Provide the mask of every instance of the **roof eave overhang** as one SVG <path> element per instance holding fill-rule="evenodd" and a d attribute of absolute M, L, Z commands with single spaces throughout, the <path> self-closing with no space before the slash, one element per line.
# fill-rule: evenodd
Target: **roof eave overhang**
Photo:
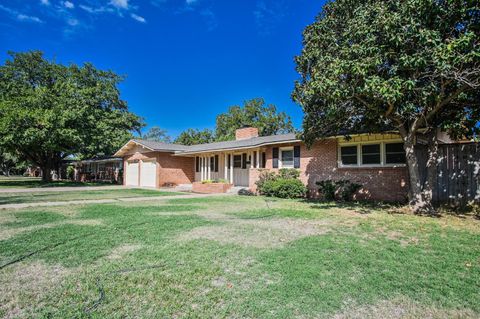
<path fill-rule="evenodd" d="M 116 157 L 121 157 L 125 155 L 125 152 L 127 148 L 128 150 L 128 146 L 133 144 L 142 146 L 144 148 L 148 149 L 152 151 L 157 151 L 137 141 L 133 140 L 130 140 L 119 149 L 113 156 Z"/>
<path fill-rule="evenodd" d="M 275 145 L 291 143 L 297 143 L 302 141 L 297 139 L 296 139 L 294 140 L 289 140 L 274 142 L 267 142 L 246 146 L 233 147 L 223 148 L 213 149 L 198 151 L 183 151 L 175 152 L 174 155 L 177 156 L 185 156 L 192 155 L 209 153 L 218 152 L 222 152 L 233 151 L 242 150 L 260 147 L 271 145 Z"/>

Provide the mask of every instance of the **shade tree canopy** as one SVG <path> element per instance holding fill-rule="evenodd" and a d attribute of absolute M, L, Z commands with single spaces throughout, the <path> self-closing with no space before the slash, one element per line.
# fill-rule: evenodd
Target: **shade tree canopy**
<path fill-rule="evenodd" d="M 243 106 L 236 105 L 229 108 L 227 112 L 218 115 L 216 119 L 215 138 L 218 141 L 230 140 L 235 139 L 235 131 L 245 126 L 250 126 L 258 128 L 260 136 L 264 136 L 294 132 L 294 128 L 290 117 L 284 112 L 278 112 L 277 107 L 272 104 L 266 105 L 264 98 L 257 98 L 245 101 Z"/>
<path fill-rule="evenodd" d="M 188 145 L 192 145 L 210 143 L 215 141 L 215 136 L 213 131 L 208 129 L 198 130 L 200 129 L 192 129 L 190 128 L 180 133 L 178 137 L 173 142 L 177 144 Z"/>
<path fill-rule="evenodd" d="M 278 112 L 276 106 L 272 104 L 266 105 L 264 98 L 255 98 L 244 102 L 243 106 L 237 105 L 229 107 L 227 112 L 219 114 L 216 118 L 216 125 L 214 130 L 206 129 L 202 130 L 194 129 L 188 129 L 182 132 L 177 138 L 175 142 L 180 144 L 189 145 L 231 140 L 235 140 L 235 131 L 240 128 L 247 126 L 255 127 L 259 129 L 259 136 L 265 136 L 295 132 L 291 119 L 285 112 Z"/>
<path fill-rule="evenodd" d="M 303 36 L 303 51 L 296 59 L 297 70 L 302 76 L 296 83 L 292 98 L 301 105 L 304 111 L 303 138 L 308 144 L 343 130 L 376 132 L 389 128 L 399 131 L 404 142 L 410 179 L 410 201 L 416 212 L 434 213 L 431 203 L 432 195 L 432 180 L 436 163 L 436 130 L 446 131 L 453 137 L 473 137 L 479 133 L 480 107 L 480 2 L 471 0 L 337 0 L 326 4 L 316 21 L 305 29 Z M 421 179 L 418 157 L 415 151 L 415 145 L 417 134 L 424 134 L 429 140 L 428 172 L 426 179 Z"/>
<path fill-rule="evenodd" d="M 142 137 L 142 139 L 166 143 L 171 143 L 171 138 L 168 134 L 167 131 L 157 126 L 152 126 Z"/>
<path fill-rule="evenodd" d="M 118 85 L 124 78 L 110 71 L 98 70 L 90 62 L 81 66 L 73 64 L 65 65 L 46 59 L 40 50 L 21 53 L 9 52 L 11 57 L 0 68 L 0 132 L 0 143 L 3 148 L 40 167 L 46 180 L 50 179 L 50 171 L 56 168 L 64 158 L 71 154 L 77 154 L 81 157 L 88 157 L 101 153 L 108 154 L 113 153 L 132 136 L 132 131 L 138 131 L 143 125 L 142 119 L 129 111 L 127 104 L 120 96 Z"/>

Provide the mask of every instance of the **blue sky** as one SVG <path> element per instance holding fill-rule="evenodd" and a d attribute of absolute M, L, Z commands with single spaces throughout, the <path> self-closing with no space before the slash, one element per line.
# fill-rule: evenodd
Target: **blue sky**
<path fill-rule="evenodd" d="M 168 130 L 173 137 L 186 128 L 214 128 L 216 115 L 232 105 L 240 104 L 245 100 L 256 97 L 264 97 L 268 103 L 276 104 L 278 108 L 292 116 L 295 126 L 301 127 L 302 115 L 300 107 L 292 102 L 290 96 L 297 75 L 294 69 L 293 57 L 301 51 L 301 33 L 320 11 L 324 1 L 304 0 L 62 0 L 0 0 L 0 60 L 5 62 L 7 50 L 20 51 L 35 49 L 44 51 L 48 58 L 53 58 L 62 63 L 77 63 L 92 62 L 97 68 L 108 69 L 127 77 L 121 85 L 122 98 L 127 101 L 131 110 L 144 118 L 149 127 L 156 125 Z"/>

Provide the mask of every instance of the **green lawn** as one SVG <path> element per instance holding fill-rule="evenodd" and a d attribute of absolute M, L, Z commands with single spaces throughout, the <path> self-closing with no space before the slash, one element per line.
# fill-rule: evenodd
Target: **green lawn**
<path fill-rule="evenodd" d="M 79 191 L 49 191 L 21 193 L 14 192 L 10 193 L 0 193 L 0 205 L 9 204 L 18 204 L 25 203 L 66 201 L 79 200 L 108 199 L 138 197 L 170 196 L 173 195 L 181 195 L 186 193 L 175 192 L 144 189 L 126 189 L 85 190 Z"/>
<path fill-rule="evenodd" d="M 265 201 L 260 197 L 213 197 L 196 199 L 180 198 L 154 202 L 72 206 L 0 211 L 0 317 L 69 318 L 213 318 L 450 318 L 479 318 L 480 311 L 480 221 L 447 216 L 436 219 L 400 214 L 390 207 L 367 205 L 341 205 L 282 200 Z M 1 266 L 20 259 L 17 263 Z"/>
<path fill-rule="evenodd" d="M 40 178 L 24 177 L 20 177 L 16 176 L 12 177 L 8 177 L 0 176 L 0 188 L 34 188 L 57 187 L 70 187 L 93 186 L 100 186 L 113 185 L 109 183 L 103 183 L 89 182 L 89 183 L 69 181 L 61 181 L 43 182 Z"/>

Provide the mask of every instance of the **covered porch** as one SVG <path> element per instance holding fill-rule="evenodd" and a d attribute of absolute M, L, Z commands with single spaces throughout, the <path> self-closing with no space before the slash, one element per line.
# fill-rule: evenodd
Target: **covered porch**
<path fill-rule="evenodd" d="M 233 184 L 233 186 L 250 187 L 250 170 L 253 169 L 265 168 L 266 156 L 265 149 L 261 148 L 254 149 L 246 149 L 196 154 L 195 159 L 195 182 L 212 181 L 216 181 Z"/>

